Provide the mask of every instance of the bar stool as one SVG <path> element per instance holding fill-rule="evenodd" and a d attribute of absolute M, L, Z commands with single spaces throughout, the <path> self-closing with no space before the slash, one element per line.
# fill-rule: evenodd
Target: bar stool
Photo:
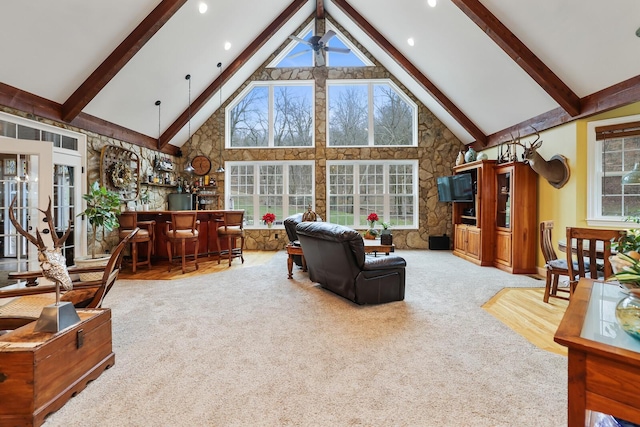
<path fill-rule="evenodd" d="M 168 271 L 171 272 L 173 261 L 172 249 L 175 249 L 175 244 L 180 243 L 181 250 L 182 273 L 186 273 L 186 242 L 195 244 L 193 256 L 195 263 L 195 269 L 198 269 L 199 230 L 200 221 L 197 218 L 197 212 L 186 212 L 174 212 L 171 214 L 172 220 L 166 223 L 165 233 L 167 240 L 167 249 L 169 260 L 169 266 Z"/>
<path fill-rule="evenodd" d="M 221 248 L 220 239 L 227 239 L 227 251 L 229 266 L 231 266 L 232 258 L 239 256 L 244 264 L 243 251 L 245 236 L 243 227 L 244 217 L 244 210 L 228 210 L 223 212 L 223 224 L 217 229 L 218 235 L 218 248 Z M 239 237 L 241 240 L 240 247 L 234 248 L 236 241 Z M 218 263 L 220 262 L 222 251 L 219 252 Z"/>
<path fill-rule="evenodd" d="M 132 273 L 136 273 L 137 266 L 146 265 L 149 269 L 151 266 L 151 255 L 153 251 L 155 239 L 154 229 L 156 223 L 154 220 L 146 221 L 138 221 L 137 212 L 122 212 L 119 218 L 119 237 L 121 241 L 128 236 L 137 226 L 140 230 L 128 241 L 131 245 Z M 138 243 L 146 243 L 147 253 L 146 261 L 138 261 Z"/>

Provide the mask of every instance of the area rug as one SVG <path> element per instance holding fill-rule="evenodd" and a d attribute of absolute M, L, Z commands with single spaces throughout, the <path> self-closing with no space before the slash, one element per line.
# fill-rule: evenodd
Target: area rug
<path fill-rule="evenodd" d="M 397 251 L 408 261 L 405 301 L 373 306 L 358 306 L 310 282 L 307 274 L 296 268 L 293 280 L 287 280 L 286 253 L 280 252 L 264 265 L 171 281 L 120 280 L 104 301 L 113 314 L 113 344 L 117 363 L 47 420 L 46 426 L 482 426 L 566 426 L 566 358 L 537 348 L 480 307 L 504 287 L 536 287 L 541 282 L 525 276 L 511 275 L 490 267 L 478 267 L 443 251 Z"/>

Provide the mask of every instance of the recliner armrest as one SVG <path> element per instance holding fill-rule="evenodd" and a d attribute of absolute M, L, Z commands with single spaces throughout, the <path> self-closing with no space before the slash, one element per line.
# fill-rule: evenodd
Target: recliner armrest
<path fill-rule="evenodd" d="M 392 255 L 388 256 L 378 257 L 366 256 L 365 261 L 362 269 L 368 271 L 376 270 L 393 269 L 406 267 L 406 260 L 399 256 L 395 256 Z"/>

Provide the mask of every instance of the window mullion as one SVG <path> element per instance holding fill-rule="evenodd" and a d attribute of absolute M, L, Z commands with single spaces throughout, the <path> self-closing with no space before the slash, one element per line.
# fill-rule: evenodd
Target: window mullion
<path fill-rule="evenodd" d="M 268 87 L 268 143 L 268 147 L 275 147 L 274 140 L 274 128 L 275 124 L 274 122 L 275 118 L 274 109 L 274 88 L 273 84 L 269 84 Z"/>
<path fill-rule="evenodd" d="M 374 130 L 374 85 L 371 81 L 368 85 L 368 129 L 369 127 L 368 136 L 368 146 L 374 146 L 374 137 L 375 139 Z"/>

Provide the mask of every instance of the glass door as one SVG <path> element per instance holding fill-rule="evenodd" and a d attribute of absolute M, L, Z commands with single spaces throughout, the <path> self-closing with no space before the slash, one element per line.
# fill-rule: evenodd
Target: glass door
<path fill-rule="evenodd" d="M 81 203 L 82 198 L 81 177 L 81 156 L 77 153 L 63 153 L 54 149 L 53 160 L 53 186 L 52 205 L 55 221 L 55 231 L 60 238 L 70 226 L 71 231 L 62 248 L 62 252 L 65 257 L 67 266 L 73 265 L 75 256 L 80 254 L 82 230 L 81 219 L 76 215 L 82 210 Z"/>
<path fill-rule="evenodd" d="M 0 209 L 0 286 L 8 284 L 8 273 L 12 271 L 21 271 L 39 269 L 37 257 L 37 248 L 28 242 L 26 238 L 19 235 L 16 229 L 10 220 L 9 212 L 10 206 L 14 202 L 14 208 L 13 212 L 17 221 L 23 229 L 34 235 L 36 227 L 42 230 L 47 227 L 40 224 L 39 220 L 42 215 L 37 209 L 46 205 L 52 184 L 53 168 L 53 146 L 37 141 L 22 140 L 0 137 L 0 198 L 2 202 Z M 43 239 L 46 245 L 52 245 L 50 236 L 43 234 Z"/>
<path fill-rule="evenodd" d="M 497 172 L 497 198 L 496 225 L 499 227 L 510 229 L 511 225 L 511 171 L 508 170 Z"/>

